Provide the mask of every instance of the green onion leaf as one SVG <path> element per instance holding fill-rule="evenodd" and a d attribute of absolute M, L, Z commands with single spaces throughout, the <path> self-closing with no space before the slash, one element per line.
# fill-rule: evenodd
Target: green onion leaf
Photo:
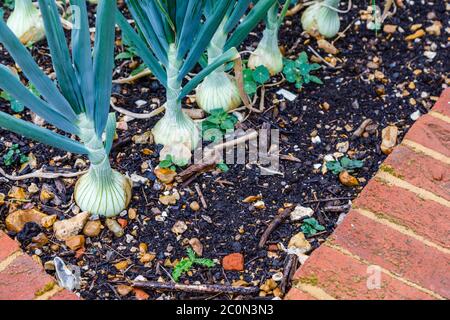
<path fill-rule="evenodd" d="M 15 133 L 26 137 L 46 144 L 69 152 L 80 154 L 88 154 L 89 152 L 82 144 L 44 128 L 35 125 L 2 112 L 0 112 L 0 127 L 4 128 Z"/>
<path fill-rule="evenodd" d="M 71 62 L 70 53 L 66 41 L 65 35 L 60 21 L 60 17 L 58 11 L 55 1 L 51 0 L 39 0 L 39 5 L 43 18 L 46 31 L 47 40 L 50 50 L 52 58 L 52 62 L 56 73 L 59 85 L 63 94 L 75 112 L 78 114 L 84 111 L 84 104 L 80 88 Z"/>
<path fill-rule="evenodd" d="M 108 121 L 107 121 L 105 133 L 106 133 L 105 140 L 105 150 L 107 154 L 109 154 L 112 148 L 113 143 L 116 131 L 116 117 L 115 113 L 110 113 L 108 117 Z"/>
<path fill-rule="evenodd" d="M 4 46 L 14 60 L 21 68 L 26 77 L 31 81 L 47 102 L 52 106 L 52 109 L 71 121 L 75 121 L 77 116 L 68 102 L 65 98 L 59 91 L 55 84 L 50 80 L 48 76 L 44 74 L 40 68 L 33 59 L 31 55 L 25 47 L 21 44 L 19 40 L 6 25 L 2 19 L 0 19 L 0 41 Z"/>
<path fill-rule="evenodd" d="M 117 22 L 121 29 L 124 37 L 126 37 L 130 44 L 135 48 L 137 53 L 142 59 L 152 72 L 165 87 L 167 87 L 167 76 L 164 70 L 161 66 L 158 60 L 160 56 L 157 53 L 158 51 L 153 45 L 152 48 L 158 58 L 157 58 L 152 54 L 147 45 L 133 29 L 125 18 L 120 11 L 116 10 L 116 18 Z M 141 27 L 141 30 L 145 29 Z"/>
<path fill-rule="evenodd" d="M 0 87 L 16 100 L 20 102 L 41 117 L 50 123 L 67 132 L 74 134 L 78 134 L 78 128 L 70 121 L 63 116 L 53 110 L 53 108 L 47 103 L 39 98 L 23 85 L 20 81 L 7 67 L 0 65 Z"/>
<path fill-rule="evenodd" d="M 73 14 L 74 18 L 72 22 L 75 26 L 87 26 L 82 28 L 73 28 L 71 37 L 72 45 L 72 58 L 75 70 L 84 101 L 84 107 L 90 119 L 94 120 L 95 96 L 95 92 L 93 68 L 90 33 L 88 28 L 89 24 L 86 2 L 83 0 L 71 0 L 71 5 L 78 7 L 80 9 L 79 16 L 74 11 Z M 75 19 L 79 17 L 79 20 Z"/>
<path fill-rule="evenodd" d="M 110 100 L 112 85 L 112 71 L 114 64 L 115 27 L 115 18 L 116 0 L 104 0 L 99 2 L 97 9 L 96 34 L 94 50 L 94 70 L 96 90 L 95 97 L 95 127 L 97 136 L 101 137 L 107 122 L 110 106 Z"/>

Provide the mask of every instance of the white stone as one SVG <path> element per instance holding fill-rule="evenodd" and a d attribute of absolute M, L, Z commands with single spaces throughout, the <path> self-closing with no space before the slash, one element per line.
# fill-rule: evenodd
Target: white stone
<path fill-rule="evenodd" d="M 132 174 L 131 177 L 130 177 L 133 183 L 138 186 L 141 185 L 146 184 L 148 180 L 147 178 L 140 176 L 136 174 Z"/>
<path fill-rule="evenodd" d="M 314 212 L 311 208 L 307 207 L 304 207 L 299 205 L 291 212 L 290 217 L 291 217 L 291 221 L 295 222 L 307 217 L 311 217 L 314 213 Z"/>
<path fill-rule="evenodd" d="M 146 101 L 142 100 L 139 100 L 135 101 L 135 104 L 138 108 L 146 105 L 147 103 Z"/>
<path fill-rule="evenodd" d="M 421 117 L 421 113 L 418 109 L 417 111 L 411 114 L 410 116 L 411 120 L 415 121 L 419 119 Z"/>
<path fill-rule="evenodd" d="M 284 89 L 279 89 L 281 90 L 277 91 L 277 94 L 281 95 L 288 100 L 292 102 L 292 101 L 296 100 L 297 97 L 298 96 L 293 93 L 289 91 Z"/>
<path fill-rule="evenodd" d="M 316 137 L 312 137 L 311 140 L 313 144 L 320 144 L 321 142 L 321 138 L 318 136 L 314 136 Z"/>
<path fill-rule="evenodd" d="M 437 53 L 435 52 L 429 51 L 425 51 L 424 54 L 425 57 L 431 60 L 432 60 L 436 57 Z"/>
<path fill-rule="evenodd" d="M 133 280 L 136 282 L 143 282 L 148 281 L 147 278 L 143 277 L 145 276 L 139 275 Z"/>

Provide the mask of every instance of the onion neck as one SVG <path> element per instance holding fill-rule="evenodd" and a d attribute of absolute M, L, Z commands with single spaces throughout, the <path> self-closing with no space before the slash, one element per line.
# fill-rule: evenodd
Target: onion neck
<path fill-rule="evenodd" d="M 175 44 L 171 44 L 170 47 L 168 57 L 169 64 L 167 68 L 167 80 L 168 78 L 167 87 L 167 91 L 166 96 L 167 100 L 165 116 L 172 118 L 177 118 L 182 117 L 181 101 L 179 97 L 182 87 L 181 88 L 182 83 L 178 80 L 179 70 L 181 66 L 181 62 L 177 60 L 177 49 Z"/>
<path fill-rule="evenodd" d="M 23 19 L 26 16 L 33 15 L 37 13 L 38 12 L 37 8 L 35 8 L 31 0 L 15 0 L 14 12 L 20 13 Z"/>
<path fill-rule="evenodd" d="M 273 34 L 274 33 L 278 34 L 280 26 L 280 22 L 278 16 L 278 2 L 276 1 L 274 5 L 270 8 L 267 14 L 266 25 L 266 30 L 270 30 Z"/>
<path fill-rule="evenodd" d="M 263 32 L 263 36 L 261 40 L 260 45 L 270 51 L 279 51 L 278 42 L 278 35 L 280 26 L 278 16 L 278 1 L 277 3 L 271 7 L 267 13 L 266 26 L 265 30 Z"/>
<path fill-rule="evenodd" d="M 334 8 L 338 8 L 340 1 L 341 0 L 324 0 L 324 2 L 323 3 Z"/>
<path fill-rule="evenodd" d="M 227 38 L 227 34 L 224 31 L 224 26 L 226 22 L 225 18 L 214 35 L 207 49 L 208 59 L 208 65 L 212 64 L 217 58 L 223 54 Z M 222 65 L 210 73 L 204 80 L 204 82 L 219 83 L 223 82 L 225 76 L 225 65 Z"/>
<path fill-rule="evenodd" d="M 279 53 L 278 40 L 278 28 L 274 29 L 266 28 L 263 32 L 263 36 L 262 38 L 259 46 L 272 53 Z"/>
<path fill-rule="evenodd" d="M 212 64 L 217 58 L 223 54 L 225 45 L 227 40 L 227 35 L 224 31 L 224 27 L 227 21 L 226 17 L 222 22 L 211 40 L 210 44 L 207 49 L 208 59 L 208 64 Z M 212 72 L 212 74 L 217 74 L 225 71 L 225 64 Z"/>
<path fill-rule="evenodd" d="M 85 115 L 80 115 L 80 123 L 79 121 L 80 132 L 79 136 L 81 140 L 89 152 L 88 156 L 90 161 L 90 165 L 89 174 L 99 181 L 106 179 L 112 179 L 112 169 L 109 161 L 109 157 L 105 150 L 104 145 L 101 138 L 97 136 L 94 126 L 93 121 L 89 120 Z"/>

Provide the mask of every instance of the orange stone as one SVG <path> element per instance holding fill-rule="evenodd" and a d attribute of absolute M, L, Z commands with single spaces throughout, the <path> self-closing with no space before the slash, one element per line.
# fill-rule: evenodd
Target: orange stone
<path fill-rule="evenodd" d="M 73 251 L 75 251 L 83 247 L 85 242 L 85 239 L 83 235 L 76 235 L 78 236 L 73 236 L 69 238 L 65 241 L 66 246 L 70 248 Z"/>
<path fill-rule="evenodd" d="M 144 291 L 140 289 L 136 289 L 135 287 L 134 292 L 135 296 L 137 300 L 148 300 L 150 296 Z"/>
<path fill-rule="evenodd" d="M 224 270 L 229 271 L 243 271 L 244 269 L 244 256 L 240 253 L 232 253 L 234 254 L 227 255 L 223 260 L 223 266 Z"/>
<path fill-rule="evenodd" d="M 34 222 L 41 225 L 41 220 L 47 216 L 46 214 L 42 213 L 37 210 L 33 209 L 29 209 L 27 210 L 18 210 L 13 212 L 6 217 L 6 226 L 9 231 L 20 232 L 26 223 L 30 222 Z"/>
<path fill-rule="evenodd" d="M 121 226 L 123 229 L 126 228 L 126 227 L 128 223 L 126 219 L 119 218 L 118 220 L 117 218 L 117 221 Z"/>

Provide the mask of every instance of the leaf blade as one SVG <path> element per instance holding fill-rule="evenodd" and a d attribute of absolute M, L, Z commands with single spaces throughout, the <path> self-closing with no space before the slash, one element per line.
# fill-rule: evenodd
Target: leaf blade
<path fill-rule="evenodd" d="M 69 133 L 78 134 L 78 128 L 70 121 L 63 116 L 53 110 L 50 105 L 33 94 L 30 90 L 23 85 L 17 77 L 15 77 L 7 67 L 0 65 L 0 87 L 16 100 L 20 102 L 48 122 Z"/>
<path fill-rule="evenodd" d="M 79 114 L 84 111 L 83 101 L 80 88 L 78 83 L 76 74 L 71 62 L 71 58 L 62 26 L 60 22 L 60 17 L 56 6 L 56 2 L 51 0 L 39 0 L 39 4 L 45 27 L 48 45 L 52 56 L 52 61 L 57 77 L 59 85 L 63 94 L 73 109 L 75 113 Z"/>
<path fill-rule="evenodd" d="M 114 52 L 115 30 L 115 18 L 116 0 L 101 0 L 97 7 L 96 35 L 94 49 L 94 77 L 96 86 L 95 99 L 95 110 L 94 115 L 96 132 L 98 137 L 101 137 L 106 125 L 110 107 L 110 102 L 112 86 L 112 71 L 114 64 Z"/>
<path fill-rule="evenodd" d="M 224 49 L 226 50 L 232 47 L 238 47 L 245 39 L 252 30 L 263 20 L 266 15 L 268 11 L 278 0 L 260 0 L 253 8 L 245 18 L 245 19 L 236 29 L 233 34 L 228 40 L 226 44 Z"/>
<path fill-rule="evenodd" d="M 94 120 L 95 97 L 92 53 L 90 37 L 88 17 L 86 3 L 84 0 L 71 0 L 72 6 L 76 6 L 80 11 L 78 20 L 75 10 L 74 13 L 74 19 L 73 24 L 80 27 L 78 28 L 72 28 L 72 58 L 74 67 L 82 94 L 85 109 L 90 119 Z"/>
<path fill-rule="evenodd" d="M 9 115 L 3 112 L 0 112 L 0 127 L 26 137 L 63 150 L 74 153 L 81 154 L 88 154 L 89 152 L 82 144 L 44 128 L 35 125 Z"/>
<path fill-rule="evenodd" d="M 115 113 L 110 113 L 108 117 L 108 120 L 106 126 L 105 132 L 106 134 L 105 143 L 104 147 L 107 154 L 110 154 L 112 147 L 116 131 L 116 117 Z"/>
<path fill-rule="evenodd" d="M 139 56 L 143 59 L 145 63 L 152 72 L 165 87 L 167 86 L 167 76 L 164 70 L 161 66 L 159 62 L 146 43 L 139 36 L 134 30 L 119 10 L 116 10 L 116 20 L 123 33 L 135 48 Z"/>
<path fill-rule="evenodd" d="M 19 40 L 6 25 L 2 19 L 0 19 L 0 43 L 2 43 L 14 60 L 21 68 L 26 77 L 30 80 L 47 102 L 51 105 L 53 109 L 57 111 L 71 121 L 75 121 L 76 115 L 66 98 L 61 94 L 56 86 L 40 68 L 33 59 L 31 55 L 25 47 L 21 44 Z"/>
<path fill-rule="evenodd" d="M 192 44 L 188 55 L 184 62 L 182 67 L 179 72 L 178 81 L 182 81 L 184 78 L 192 69 L 198 62 L 201 56 L 205 51 L 216 31 L 218 27 L 221 23 L 231 3 L 231 0 L 222 0 L 215 8 L 213 16 L 207 18 L 205 22 L 199 30 L 197 36 L 195 40 Z"/>

